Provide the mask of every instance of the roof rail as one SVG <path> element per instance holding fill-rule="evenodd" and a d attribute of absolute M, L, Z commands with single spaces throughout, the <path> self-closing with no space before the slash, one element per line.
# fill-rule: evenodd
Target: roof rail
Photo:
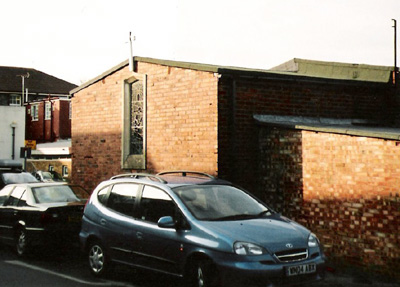
<path fill-rule="evenodd" d="M 193 171 L 178 170 L 176 171 L 168 171 L 157 173 L 157 176 L 172 174 L 180 174 L 184 177 L 188 176 L 186 175 L 188 174 L 192 174 L 199 175 L 210 178 L 210 179 L 214 180 L 217 179 L 213 176 L 206 173 L 199 172 Z"/>
<path fill-rule="evenodd" d="M 128 174 L 121 174 L 114 176 L 110 178 L 112 180 L 122 178 L 131 178 L 135 179 L 144 178 L 154 179 L 162 183 L 166 184 L 168 182 L 156 175 L 144 173 L 130 173 Z"/>

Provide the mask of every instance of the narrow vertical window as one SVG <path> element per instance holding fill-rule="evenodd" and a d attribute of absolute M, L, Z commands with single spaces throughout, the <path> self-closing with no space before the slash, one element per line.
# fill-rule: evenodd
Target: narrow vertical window
<path fill-rule="evenodd" d="M 123 123 L 122 138 L 123 136 L 122 145 L 122 160 L 121 164 L 123 169 L 146 169 L 146 81 L 146 75 L 141 75 L 134 73 L 134 76 L 124 81 L 123 90 Z"/>
<path fill-rule="evenodd" d="M 62 167 L 62 176 L 64 177 L 68 177 L 68 166 L 64 165 Z"/>
<path fill-rule="evenodd" d="M 137 81 L 129 85 L 131 86 L 130 90 L 131 94 L 130 96 L 131 100 L 131 124 L 130 145 L 130 154 L 135 155 L 143 155 L 143 109 L 143 85 L 142 81 Z"/>
<path fill-rule="evenodd" d="M 45 120 L 50 120 L 51 118 L 51 102 L 45 102 Z"/>
<path fill-rule="evenodd" d="M 39 117 L 38 114 L 39 116 L 38 110 L 39 106 L 36 104 L 34 105 L 32 105 L 31 108 L 31 113 L 32 121 L 38 121 Z"/>

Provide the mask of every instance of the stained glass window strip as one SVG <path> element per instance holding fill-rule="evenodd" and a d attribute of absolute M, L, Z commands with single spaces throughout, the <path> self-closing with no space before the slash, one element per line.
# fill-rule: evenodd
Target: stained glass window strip
<path fill-rule="evenodd" d="M 130 91 L 131 91 L 131 121 L 130 144 L 130 154 L 139 155 L 143 154 L 143 145 L 144 127 L 143 122 L 144 104 L 143 81 L 137 81 L 133 83 L 132 82 Z"/>

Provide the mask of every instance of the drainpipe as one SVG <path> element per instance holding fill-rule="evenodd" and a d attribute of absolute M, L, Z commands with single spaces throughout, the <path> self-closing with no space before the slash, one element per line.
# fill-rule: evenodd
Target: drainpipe
<path fill-rule="evenodd" d="M 12 129 L 12 153 L 11 157 L 14 161 L 15 157 L 15 130 L 17 126 L 17 123 L 16 122 L 12 122 L 10 125 L 10 126 Z"/>

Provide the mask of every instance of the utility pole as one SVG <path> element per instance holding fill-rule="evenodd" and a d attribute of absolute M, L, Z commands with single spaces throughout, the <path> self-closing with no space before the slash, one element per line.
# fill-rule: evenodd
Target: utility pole
<path fill-rule="evenodd" d="M 394 63 L 393 80 L 393 84 L 396 84 L 397 76 L 398 76 L 397 59 L 397 21 L 394 19 L 392 19 L 393 23 L 394 33 Z"/>
<path fill-rule="evenodd" d="M 20 102 L 24 103 L 25 102 L 24 95 L 25 88 L 24 81 L 25 78 L 29 78 L 30 75 L 28 71 L 27 74 L 18 75 L 16 76 L 20 76 L 22 80 L 22 101 Z"/>
<path fill-rule="evenodd" d="M 129 63 L 129 69 L 132 73 L 134 69 L 133 64 L 133 58 L 132 41 L 132 34 L 130 31 L 129 36 L 129 44 L 130 48 Z M 133 41 L 135 41 L 135 36 L 133 36 Z"/>

